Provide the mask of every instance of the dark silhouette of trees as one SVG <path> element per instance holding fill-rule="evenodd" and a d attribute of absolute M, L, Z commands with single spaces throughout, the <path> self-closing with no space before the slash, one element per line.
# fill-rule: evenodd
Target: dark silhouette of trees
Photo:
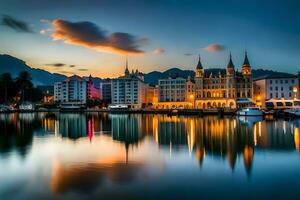
<path fill-rule="evenodd" d="M 41 91 L 33 86 L 32 79 L 29 73 L 24 71 L 25 72 L 20 72 L 20 74 L 14 80 L 11 75 L 11 74 L 7 73 L 4 73 L 0 75 L 0 103 L 6 103 L 4 104 L 15 103 L 20 103 L 24 101 L 32 101 L 34 102 L 41 101 L 43 97 L 43 95 Z"/>

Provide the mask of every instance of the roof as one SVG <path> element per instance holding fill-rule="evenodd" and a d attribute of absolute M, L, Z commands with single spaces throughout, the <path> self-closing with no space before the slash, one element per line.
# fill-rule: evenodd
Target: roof
<path fill-rule="evenodd" d="M 239 98 L 238 100 L 237 98 L 237 103 L 253 103 L 253 100 L 250 98 Z"/>
<path fill-rule="evenodd" d="M 200 54 L 199 57 L 198 63 L 196 67 L 196 69 L 203 69 L 203 67 L 201 61 Z"/>
<path fill-rule="evenodd" d="M 227 68 L 234 68 L 234 63 L 233 65 L 231 53 L 230 54 L 230 58 L 229 62 L 227 66 Z"/>
<path fill-rule="evenodd" d="M 258 77 L 253 80 L 256 81 L 266 79 L 277 79 L 292 78 L 297 78 L 297 75 L 290 74 L 284 73 L 278 73 L 274 74 L 271 74 Z"/>
<path fill-rule="evenodd" d="M 245 57 L 243 65 L 250 65 L 247 55 L 247 51 L 245 51 Z"/>

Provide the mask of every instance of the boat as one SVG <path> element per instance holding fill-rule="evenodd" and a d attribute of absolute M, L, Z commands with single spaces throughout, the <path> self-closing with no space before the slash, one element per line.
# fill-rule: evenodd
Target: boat
<path fill-rule="evenodd" d="M 246 108 L 241 108 L 241 109 L 237 111 L 237 115 L 240 116 L 263 116 L 263 112 L 260 108 L 256 107 L 244 107 Z"/>
<path fill-rule="evenodd" d="M 289 115 L 293 116 L 300 117 L 300 108 L 299 107 L 297 108 L 293 108 L 285 110 L 284 112 L 288 114 Z"/>
<path fill-rule="evenodd" d="M 29 102 L 22 102 L 19 106 L 19 111 L 22 112 L 33 112 L 35 108 L 33 103 Z"/>
<path fill-rule="evenodd" d="M 81 111 L 83 109 L 83 105 L 82 104 L 74 103 L 63 103 L 65 104 L 61 104 L 60 109 L 61 112 L 74 112 Z"/>

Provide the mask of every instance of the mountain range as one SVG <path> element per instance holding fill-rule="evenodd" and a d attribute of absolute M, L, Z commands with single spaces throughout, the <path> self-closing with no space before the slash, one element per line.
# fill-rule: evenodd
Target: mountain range
<path fill-rule="evenodd" d="M 31 75 L 34 85 L 54 85 L 55 82 L 61 81 L 67 78 L 67 76 L 61 74 L 55 73 L 51 73 L 45 70 L 33 68 L 27 65 L 24 61 L 9 55 L 0 54 L 0 74 L 7 72 L 12 74 L 13 77 L 15 77 L 22 71 L 27 71 Z M 158 80 L 159 79 L 171 77 L 177 77 L 179 76 L 185 78 L 191 77 L 192 79 L 195 75 L 195 72 L 191 70 L 182 70 L 176 67 L 173 67 L 163 72 L 155 71 L 148 73 L 144 75 L 145 82 L 153 85 L 157 84 Z M 276 76 L 285 75 L 291 75 L 287 73 L 261 69 L 253 69 L 252 74 L 254 79 L 257 78 L 270 75 L 278 75 Z M 211 73 L 215 74 L 219 72 L 220 69 L 207 69 L 205 73 Z M 93 81 L 97 86 L 101 81 L 102 79 L 98 77 L 92 77 Z"/>

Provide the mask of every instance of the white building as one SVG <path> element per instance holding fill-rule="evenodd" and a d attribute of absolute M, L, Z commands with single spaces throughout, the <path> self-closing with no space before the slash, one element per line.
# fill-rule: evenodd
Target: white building
<path fill-rule="evenodd" d="M 265 101 L 272 99 L 282 99 L 289 100 L 297 98 L 299 98 L 299 79 L 300 78 L 295 75 L 269 75 L 271 76 L 267 76 L 260 78 L 259 78 L 253 81 L 254 87 L 254 99 L 259 106 L 265 107 Z"/>
<path fill-rule="evenodd" d="M 162 79 L 158 80 L 159 92 L 159 102 L 185 102 L 186 100 L 186 79 L 178 77 L 179 78 L 174 78 Z"/>
<path fill-rule="evenodd" d="M 87 81 L 84 79 L 76 75 L 74 75 L 61 82 L 56 82 L 54 85 L 54 101 L 56 102 L 67 103 L 71 102 L 82 103 L 86 103 L 87 97 Z"/>
<path fill-rule="evenodd" d="M 111 90 L 112 94 L 111 97 L 112 105 L 127 105 L 129 109 L 130 108 L 142 108 L 146 106 L 146 90 L 148 85 L 143 81 L 144 79 L 143 74 L 137 71 L 136 72 L 132 71 L 132 73 L 129 73 L 127 60 L 126 63 L 125 75 L 118 78 L 112 80 L 111 85 Z"/>

